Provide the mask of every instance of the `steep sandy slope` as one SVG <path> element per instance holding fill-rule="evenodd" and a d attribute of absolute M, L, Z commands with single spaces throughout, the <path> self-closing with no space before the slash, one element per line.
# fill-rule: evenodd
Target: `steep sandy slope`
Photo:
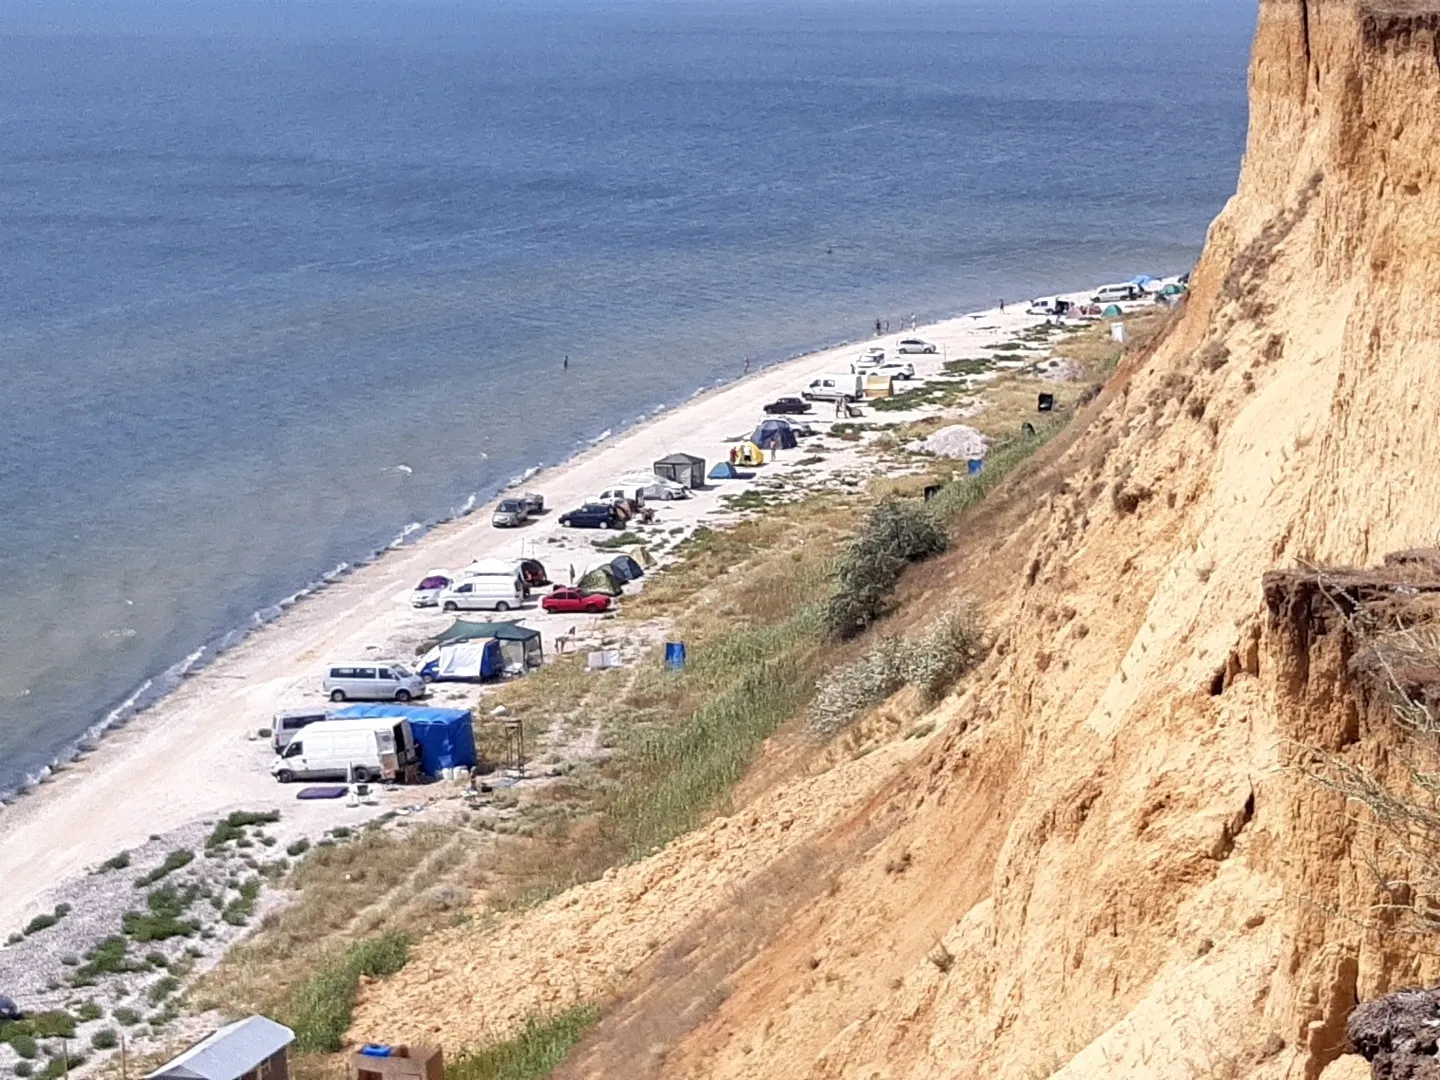
<path fill-rule="evenodd" d="M 1382 767 L 1391 736 L 1384 708 L 1346 678 L 1347 642 L 1320 618 L 1299 577 L 1261 591 L 1265 571 L 1309 563 L 1367 565 L 1392 550 L 1434 544 L 1440 524 L 1440 306 L 1430 297 L 1440 265 L 1440 191 L 1435 174 L 1440 88 L 1440 17 L 1417 5 L 1273 0 L 1262 5 L 1252 70 L 1252 129 L 1239 191 L 1213 228 L 1184 319 L 1115 383 L 1101 411 L 1052 468 L 1060 476 L 993 565 L 976 561 L 933 589 L 936 606 L 1014 563 L 1021 569 L 991 613 L 998 644 L 990 660 L 938 714 L 946 726 L 919 758 L 869 799 L 811 819 L 813 863 L 765 891 L 736 889 L 733 873 L 707 882 L 699 862 L 710 836 L 689 840 L 580 894 L 589 921 L 629 912 L 600 935 L 616 956 L 633 956 L 636 942 L 684 944 L 617 980 L 614 1009 L 562 1072 L 565 1076 L 809 1077 L 813 1078 L 1363 1076 L 1342 1054 L 1345 1019 L 1356 1000 L 1437 972 L 1436 961 L 1364 928 L 1377 895 L 1344 805 L 1287 769 L 1300 746 L 1315 745 Z M 562 978 L 589 962 L 545 935 L 564 898 L 506 931 L 520 966 L 450 963 L 429 1007 L 416 995 L 429 968 L 400 976 L 407 993 L 377 989 L 363 1016 L 395 1016 L 392 1006 L 432 1008 L 461 981 L 474 1009 L 508 1017 L 526 978 Z M 625 908 L 625 890 L 676 875 L 688 920 Z M 752 882 L 785 847 L 759 841 L 736 849 Z M 758 904 L 785 917 L 747 919 Z"/>

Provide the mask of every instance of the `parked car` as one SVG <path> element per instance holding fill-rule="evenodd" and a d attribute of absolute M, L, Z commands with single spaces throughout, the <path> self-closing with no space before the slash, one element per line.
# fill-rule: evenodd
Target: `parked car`
<path fill-rule="evenodd" d="M 900 354 L 935 354 L 938 350 L 936 345 L 917 338 L 907 338 L 899 341 L 895 351 Z"/>
<path fill-rule="evenodd" d="M 791 415 L 809 413 L 813 407 L 810 403 L 798 397 L 782 397 L 764 406 L 763 411 L 767 414 L 776 415 L 787 414 Z"/>
<path fill-rule="evenodd" d="M 439 594 L 442 590 L 450 585 L 452 580 L 447 571 L 439 570 L 432 570 L 419 583 L 412 592 L 411 597 L 412 606 L 419 608 L 435 606 Z"/>
<path fill-rule="evenodd" d="M 632 486 L 638 489 L 641 499 L 636 501 L 670 501 L 692 497 L 690 489 L 678 481 L 650 473 L 637 473 L 621 475 L 617 483 L 622 486 Z"/>
<path fill-rule="evenodd" d="M 587 503 L 560 516 L 559 523 L 563 526 L 575 528 L 604 528 L 619 529 L 624 527 L 624 518 L 614 506 L 608 503 Z"/>
<path fill-rule="evenodd" d="M 376 700 L 404 702 L 426 695 L 425 682 L 402 664 L 395 662 L 368 660 L 335 663 L 327 667 L 322 683 L 322 690 L 332 701 L 361 700 Z"/>
<path fill-rule="evenodd" d="M 491 610 L 502 612 L 523 606 L 526 588 L 518 572 L 507 576 L 498 574 L 468 577 L 454 583 L 439 595 L 438 603 L 442 611 L 451 612 L 459 610 Z"/>
<path fill-rule="evenodd" d="M 1091 302 L 1097 304 L 1107 304 L 1128 301 L 1135 301 L 1143 299 L 1145 295 L 1144 291 L 1139 285 L 1132 283 L 1120 283 L 1102 286 L 1091 296 Z"/>
<path fill-rule="evenodd" d="M 567 587 L 557 587 L 554 591 L 541 599 L 541 606 L 545 611 L 555 613 L 571 613 L 592 614 L 605 612 L 611 608 L 611 598 L 603 594 L 586 592 L 579 589 Z"/>
<path fill-rule="evenodd" d="M 874 374 L 891 376 L 896 379 L 908 380 L 914 378 L 915 370 L 912 362 L 897 360 L 890 360 L 874 370 Z"/>
<path fill-rule="evenodd" d="M 855 366 L 860 369 L 867 369 L 877 367 L 885 362 L 886 354 L 884 349 L 878 346 L 869 348 L 855 361 Z"/>
<path fill-rule="evenodd" d="M 522 499 L 514 498 L 501 499 L 492 515 L 492 525 L 496 527 L 513 527 L 522 525 L 530 520 L 530 511 L 528 506 Z"/>
<path fill-rule="evenodd" d="M 802 392 L 801 396 L 807 401 L 844 399 L 850 401 L 860 401 L 864 395 L 864 375 L 852 373 L 822 375 L 812 379 Z"/>
<path fill-rule="evenodd" d="M 272 767 L 272 773 L 282 784 L 298 780 L 330 779 L 351 780 L 361 783 L 379 779 L 386 774 L 387 758 L 396 772 L 418 761 L 419 751 L 407 719 L 392 717 L 334 720 L 306 729 L 286 746 Z"/>
<path fill-rule="evenodd" d="M 545 513 L 545 502 L 542 494 L 533 492 L 528 492 L 520 496 L 521 501 L 525 504 L 532 517 Z"/>
<path fill-rule="evenodd" d="M 1027 314 L 1054 317 L 1062 317 L 1070 313 L 1072 306 L 1070 301 L 1056 297 L 1043 297 L 1032 300 L 1027 309 Z"/>

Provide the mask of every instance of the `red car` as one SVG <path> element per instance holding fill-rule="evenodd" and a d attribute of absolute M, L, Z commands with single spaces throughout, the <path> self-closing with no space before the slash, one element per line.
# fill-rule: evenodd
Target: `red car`
<path fill-rule="evenodd" d="M 578 588 L 557 588 L 542 598 L 541 605 L 545 611 L 556 613 L 601 613 L 609 610 L 611 606 L 611 598 L 603 594 L 584 592 Z"/>

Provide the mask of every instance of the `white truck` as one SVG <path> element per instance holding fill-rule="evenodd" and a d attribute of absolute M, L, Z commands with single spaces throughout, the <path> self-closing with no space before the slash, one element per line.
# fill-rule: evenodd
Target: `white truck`
<path fill-rule="evenodd" d="M 418 752 L 408 720 L 393 717 L 330 720 L 311 724 L 296 732 L 272 766 L 272 775 L 283 784 L 297 780 L 336 779 L 361 783 L 384 778 L 393 778 L 418 761 Z"/>

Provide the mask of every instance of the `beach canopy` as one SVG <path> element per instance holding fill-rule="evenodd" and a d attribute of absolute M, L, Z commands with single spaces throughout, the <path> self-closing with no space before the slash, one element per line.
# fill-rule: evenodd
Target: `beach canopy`
<path fill-rule="evenodd" d="M 478 763 L 473 728 L 473 715 L 469 710 L 423 707 L 378 703 L 348 706 L 334 711 L 332 715 L 335 719 L 403 719 L 408 721 L 421 753 L 421 766 L 426 775 L 437 776 L 443 769 L 472 767 Z"/>
<path fill-rule="evenodd" d="M 479 682 L 500 677 L 504 674 L 505 663 L 500 643 L 492 638 L 447 644 L 434 648 L 423 658 L 420 674 L 429 681 L 440 682 L 454 681 Z"/>
<path fill-rule="evenodd" d="M 759 424 L 751 435 L 750 441 L 762 448 L 770 450 L 789 449 L 795 448 L 798 444 L 795 432 L 787 421 L 776 419 L 766 419 Z"/>
<path fill-rule="evenodd" d="M 609 564 L 611 569 L 621 580 L 626 582 L 636 580 L 644 576 L 644 570 L 637 560 L 626 554 L 620 554 L 613 558 Z"/>
<path fill-rule="evenodd" d="M 715 480 L 734 480 L 753 479 L 755 474 L 742 472 L 729 462 L 720 462 L 710 470 L 709 478 Z"/>
<path fill-rule="evenodd" d="M 583 591 L 616 597 L 623 593 L 623 581 L 611 566 L 606 564 L 594 568 L 581 577 L 577 587 Z"/>
<path fill-rule="evenodd" d="M 746 440 L 740 443 L 736 449 L 734 456 L 734 463 L 738 465 L 757 466 L 765 463 L 764 451 L 752 441 Z"/>
<path fill-rule="evenodd" d="M 674 453 L 660 459 L 653 463 L 653 471 L 656 476 L 672 480 L 692 489 L 702 487 L 704 483 L 706 464 L 705 459 L 685 453 Z"/>
<path fill-rule="evenodd" d="M 542 666 L 543 660 L 543 646 L 540 631 L 522 626 L 518 621 L 494 622 L 475 622 L 456 619 L 451 626 L 422 645 L 422 651 L 449 643 L 492 638 L 500 642 L 507 673 L 522 673 L 529 668 Z"/>
<path fill-rule="evenodd" d="M 1101 314 L 1103 318 L 1121 317 L 1123 313 L 1122 309 L 1117 304 L 1110 304 L 1104 308 Z"/>
<path fill-rule="evenodd" d="M 147 1080 L 235 1080 L 256 1070 L 271 1059 L 280 1056 L 278 1075 L 285 1075 L 284 1053 L 295 1037 L 293 1030 L 263 1016 L 255 1015 L 220 1028 L 147 1076 Z"/>

